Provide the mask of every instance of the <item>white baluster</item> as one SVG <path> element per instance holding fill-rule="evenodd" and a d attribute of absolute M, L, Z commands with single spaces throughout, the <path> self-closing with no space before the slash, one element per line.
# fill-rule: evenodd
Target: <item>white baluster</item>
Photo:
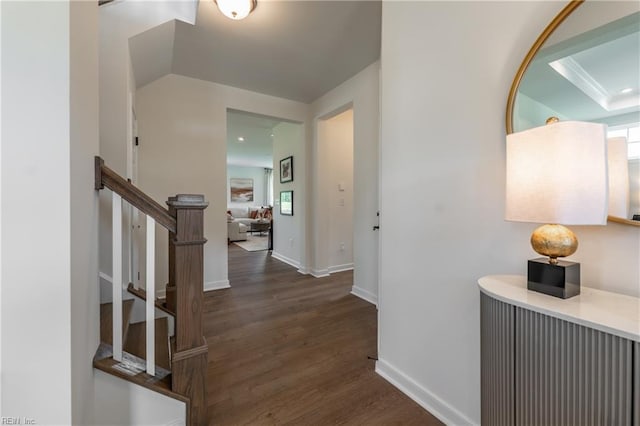
<path fill-rule="evenodd" d="M 146 329 L 146 370 L 149 375 L 155 375 L 155 268 L 155 221 L 151 216 L 147 216 L 146 237 Z"/>
<path fill-rule="evenodd" d="M 113 192 L 112 203 L 112 277 L 113 281 L 112 286 L 112 315 L 113 359 L 117 361 L 122 361 L 122 322 L 123 316 L 122 312 L 123 308 L 122 301 L 122 199 L 117 193 Z"/>

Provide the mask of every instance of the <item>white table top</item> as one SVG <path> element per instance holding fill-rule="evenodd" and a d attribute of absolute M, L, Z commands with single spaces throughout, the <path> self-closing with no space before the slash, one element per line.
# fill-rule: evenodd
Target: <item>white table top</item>
<path fill-rule="evenodd" d="M 563 299 L 528 290 L 526 277 L 515 275 L 494 275 L 481 278 L 477 281 L 481 291 L 485 294 L 500 301 L 591 328 L 628 339 L 633 341 L 640 342 L 640 298 L 604 291 L 582 286 L 580 295 L 567 299 Z"/>

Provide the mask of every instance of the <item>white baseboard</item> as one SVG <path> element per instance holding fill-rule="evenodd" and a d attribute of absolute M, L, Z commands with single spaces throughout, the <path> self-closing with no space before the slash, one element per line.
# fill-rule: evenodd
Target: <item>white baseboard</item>
<path fill-rule="evenodd" d="M 475 423 L 464 415 L 423 386 L 418 383 L 401 371 L 382 359 L 379 359 L 376 363 L 375 371 L 401 391 L 444 423 L 448 425 L 474 425 Z"/>
<path fill-rule="evenodd" d="M 271 255 L 274 258 L 282 262 L 290 265 L 296 268 L 300 268 L 300 262 L 293 259 L 287 257 L 274 251 L 273 251 Z"/>
<path fill-rule="evenodd" d="M 354 285 L 352 288 L 351 293 L 352 294 L 364 300 L 377 306 L 378 304 L 378 300 L 377 295 L 367 290 L 361 288 Z"/>
<path fill-rule="evenodd" d="M 310 271 L 308 267 L 303 265 L 301 265 L 298 269 L 298 271 L 297 272 L 301 274 L 306 275 L 310 274 Z"/>
<path fill-rule="evenodd" d="M 348 264 L 331 266 L 327 268 L 319 269 L 311 269 L 310 274 L 316 278 L 320 278 L 329 276 L 330 274 L 344 271 L 353 270 L 353 263 Z"/>
<path fill-rule="evenodd" d="M 230 284 L 228 279 L 226 280 L 221 280 L 210 282 L 205 282 L 204 285 L 204 290 L 205 292 L 210 291 L 223 289 L 230 288 Z"/>
<path fill-rule="evenodd" d="M 329 274 L 329 269 L 311 269 L 311 271 L 310 273 L 313 277 L 318 278 L 327 277 L 331 274 Z"/>
<path fill-rule="evenodd" d="M 354 269 L 354 265 L 353 263 L 349 263 L 347 264 L 331 266 L 328 269 L 329 274 L 346 271 L 352 270 Z"/>

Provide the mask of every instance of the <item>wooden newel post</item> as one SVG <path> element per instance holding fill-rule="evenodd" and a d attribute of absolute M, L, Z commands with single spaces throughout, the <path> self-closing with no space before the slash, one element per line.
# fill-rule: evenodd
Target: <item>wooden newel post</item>
<path fill-rule="evenodd" d="M 181 194 L 168 199 L 169 212 L 176 220 L 176 233 L 170 233 L 169 244 L 169 281 L 167 299 L 168 307 L 175 311 L 175 346 L 171 357 L 172 369 L 172 390 L 189 398 L 190 402 L 187 415 L 189 425 L 208 425 L 207 416 L 206 385 L 208 348 L 203 335 L 202 313 L 203 307 L 204 256 L 203 247 L 206 242 L 203 231 L 204 210 L 208 205 L 203 196 Z M 169 290 L 173 293 L 170 301 Z"/>

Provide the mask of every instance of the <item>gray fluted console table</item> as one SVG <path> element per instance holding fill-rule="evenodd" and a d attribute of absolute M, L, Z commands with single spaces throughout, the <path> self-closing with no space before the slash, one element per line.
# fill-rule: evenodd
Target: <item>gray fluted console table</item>
<path fill-rule="evenodd" d="M 640 426 L 640 299 L 590 288 L 582 286 L 581 295 L 565 300 L 527 290 L 526 276 L 503 275 L 482 277 L 478 282 L 481 292 L 481 416 L 483 425 L 627 425 Z"/>

